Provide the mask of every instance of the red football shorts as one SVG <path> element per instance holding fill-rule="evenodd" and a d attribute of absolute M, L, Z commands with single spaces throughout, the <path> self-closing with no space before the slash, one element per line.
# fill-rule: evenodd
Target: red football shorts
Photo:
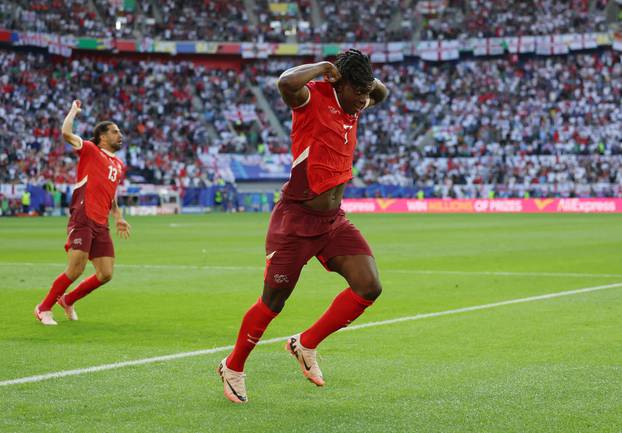
<path fill-rule="evenodd" d="M 65 247 L 66 252 L 70 249 L 80 250 L 89 253 L 89 260 L 100 257 L 114 257 L 114 246 L 107 225 L 99 224 L 91 219 L 86 215 L 84 207 L 81 206 L 72 210 L 67 229 L 68 236 Z"/>
<path fill-rule="evenodd" d="M 289 202 L 281 200 L 276 205 L 271 216 L 266 239 L 266 267 L 263 281 L 270 287 L 294 288 L 303 267 L 314 255 L 329 272 L 328 261 L 335 256 L 362 255 L 373 256 L 372 252 L 368 244 L 359 231 L 345 216 L 345 212 L 341 209 L 324 212 L 310 209 L 297 202 Z"/>

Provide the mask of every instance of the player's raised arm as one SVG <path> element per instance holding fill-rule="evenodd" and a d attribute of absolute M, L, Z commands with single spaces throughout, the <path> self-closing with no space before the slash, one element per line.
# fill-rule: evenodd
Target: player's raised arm
<path fill-rule="evenodd" d="M 375 78 L 374 81 L 374 86 L 370 94 L 370 102 L 368 107 L 379 104 L 384 101 L 387 97 L 389 92 L 386 87 L 379 79 Z"/>
<path fill-rule="evenodd" d="M 331 62 L 324 61 L 312 64 L 307 64 L 291 68 L 282 73 L 277 82 L 277 86 L 282 97 L 286 104 L 292 108 L 296 108 L 305 104 L 309 98 L 309 90 L 305 85 L 319 75 L 323 75 L 328 82 L 335 83 L 342 77 L 339 71 Z"/>
<path fill-rule="evenodd" d="M 77 114 L 81 112 L 81 101 L 77 100 L 74 100 L 70 110 L 63 122 L 62 129 L 62 133 L 64 140 L 71 144 L 73 148 L 80 149 L 83 142 L 81 138 L 77 135 L 73 133 L 73 123 L 75 118 Z"/>

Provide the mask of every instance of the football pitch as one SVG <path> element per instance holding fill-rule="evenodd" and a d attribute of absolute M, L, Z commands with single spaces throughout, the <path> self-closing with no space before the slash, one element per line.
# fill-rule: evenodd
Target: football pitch
<path fill-rule="evenodd" d="M 346 331 L 330 336 L 319 348 L 319 362 L 328 385 L 318 389 L 303 378 L 296 362 L 283 350 L 283 340 L 312 324 L 346 284 L 338 275 L 326 272 L 316 260 L 310 261 L 284 311 L 274 320 L 246 365 L 249 404 L 235 406 L 224 398 L 216 367 L 234 342 L 242 315 L 259 296 L 263 283 L 264 241 L 269 214 L 216 214 L 200 216 L 131 217 L 132 239 L 123 242 L 114 235 L 118 263 L 112 281 L 75 305 L 81 320 L 69 323 L 55 306 L 56 327 L 44 327 L 35 320 L 31 312 L 64 267 L 65 218 L 0 219 L 0 432 L 505 432 L 622 432 L 622 216 L 610 215 L 350 215 L 374 249 L 384 290 L 378 301 Z M 84 276 L 93 272 L 90 264 Z"/>

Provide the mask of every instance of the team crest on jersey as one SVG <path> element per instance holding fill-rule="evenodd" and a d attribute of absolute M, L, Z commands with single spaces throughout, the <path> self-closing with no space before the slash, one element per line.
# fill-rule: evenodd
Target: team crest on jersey
<path fill-rule="evenodd" d="M 328 107 L 328 108 L 331 114 L 337 114 L 338 112 L 338 111 L 335 107 L 331 106 Z"/>
<path fill-rule="evenodd" d="M 287 275 L 283 274 L 274 274 L 274 279 L 276 283 L 289 283 L 289 280 Z"/>

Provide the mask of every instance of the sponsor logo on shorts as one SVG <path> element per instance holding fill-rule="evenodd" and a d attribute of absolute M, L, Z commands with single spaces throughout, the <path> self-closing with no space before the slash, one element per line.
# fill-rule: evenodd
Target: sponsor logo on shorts
<path fill-rule="evenodd" d="M 82 245 L 82 240 L 81 238 L 77 238 L 75 239 L 74 239 L 72 243 L 78 245 Z"/>
<path fill-rule="evenodd" d="M 274 274 L 274 279 L 276 283 L 289 283 L 289 280 L 287 275 L 283 274 Z"/>

